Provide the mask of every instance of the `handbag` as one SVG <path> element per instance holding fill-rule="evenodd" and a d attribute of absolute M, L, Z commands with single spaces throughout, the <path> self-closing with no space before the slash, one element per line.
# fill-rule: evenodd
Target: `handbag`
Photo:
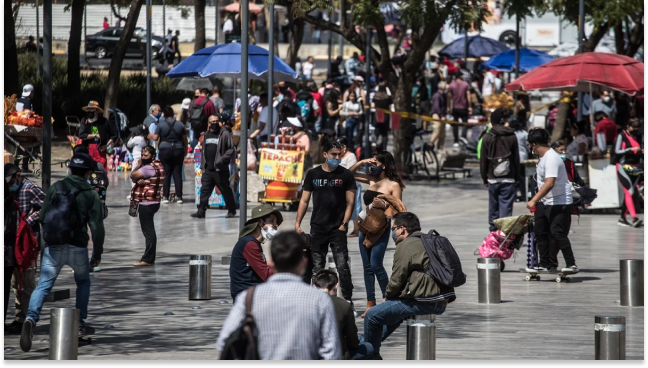
<path fill-rule="evenodd" d="M 130 203 L 128 214 L 132 217 L 138 217 L 139 203 L 139 201 L 135 200 L 131 200 Z"/>

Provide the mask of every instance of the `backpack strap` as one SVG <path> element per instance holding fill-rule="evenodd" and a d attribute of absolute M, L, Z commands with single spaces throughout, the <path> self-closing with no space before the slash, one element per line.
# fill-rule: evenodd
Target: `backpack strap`
<path fill-rule="evenodd" d="M 206 103 L 210 101 L 208 97 L 205 97 L 204 101 L 202 102 L 200 106 L 202 107 L 200 108 L 205 108 L 203 107 L 207 104 Z"/>

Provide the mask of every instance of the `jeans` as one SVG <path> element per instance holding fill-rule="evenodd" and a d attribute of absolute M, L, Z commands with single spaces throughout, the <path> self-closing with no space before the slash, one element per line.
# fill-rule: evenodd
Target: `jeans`
<path fill-rule="evenodd" d="M 537 240 L 539 256 L 540 257 L 539 264 L 542 267 L 551 267 L 551 256 L 549 235 L 553 236 L 556 246 L 562 251 L 566 264 L 566 268 L 575 265 L 575 260 L 570 241 L 568 237 L 571 224 L 571 219 L 572 205 L 546 205 L 540 202 L 536 206 L 534 231 Z"/>
<path fill-rule="evenodd" d="M 21 273 L 16 266 L 12 276 L 10 276 L 11 284 L 15 297 L 15 311 L 14 320 L 20 323 L 24 322 L 32 293 L 36 287 L 36 267 L 30 267 Z M 22 289 L 20 289 L 20 280 L 22 277 Z"/>
<path fill-rule="evenodd" d="M 321 234 L 315 233 L 311 233 L 311 256 L 313 263 L 313 276 L 326 267 L 328 247 L 331 247 L 335 264 L 339 275 L 341 291 L 344 299 L 351 300 L 353 287 L 350 271 L 346 232 L 336 229 L 328 233 Z"/>
<path fill-rule="evenodd" d="M 359 232 L 359 243 L 360 253 L 362 260 L 364 272 L 364 279 L 367 297 L 367 301 L 376 301 L 375 290 L 375 281 L 377 278 L 382 294 L 382 299 L 384 299 L 386 294 L 386 288 L 389 282 L 389 278 L 383 265 L 383 261 L 384 257 L 390 237 L 391 230 L 389 225 L 376 243 L 368 249 L 363 243 L 365 239 L 365 233 Z"/>
<path fill-rule="evenodd" d="M 8 310 L 8 303 L 10 292 L 11 280 L 13 272 L 15 267 L 13 266 L 5 266 L 4 269 L 4 312 L 5 310 L 4 318 L 6 321 L 6 317 Z"/>
<path fill-rule="evenodd" d="M 379 354 L 381 343 L 388 337 L 398 328 L 405 318 L 416 315 L 421 315 L 430 314 L 439 315 L 443 313 L 447 306 L 447 302 L 433 303 L 425 303 L 419 302 L 413 299 L 395 299 L 388 300 L 368 310 L 364 322 L 364 333 L 365 341 L 370 343 L 374 349 L 374 354 Z"/>
<path fill-rule="evenodd" d="M 374 350 L 372 345 L 364 340 L 364 337 L 361 333 L 358 337 L 360 342 L 357 348 L 353 349 L 349 349 L 350 360 L 371 360 L 374 354 Z"/>
<path fill-rule="evenodd" d="M 320 116 L 316 118 L 315 123 L 315 132 L 320 132 L 322 127 L 321 127 L 323 119 L 322 116 Z"/>
<path fill-rule="evenodd" d="M 495 219 L 512 216 L 516 193 L 516 187 L 515 183 L 496 183 L 494 184 L 488 183 L 489 199 L 489 231 L 496 231 L 497 229 L 494 224 Z"/>
<path fill-rule="evenodd" d="M 468 109 L 453 109 L 452 114 L 454 121 L 458 121 L 460 118 L 462 122 L 467 123 L 468 117 Z M 454 139 L 454 143 L 459 143 L 459 125 L 452 125 L 453 135 Z M 467 137 L 468 126 L 463 126 L 461 136 L 466 139 Z"/>
<path fill-rule="evenodd" d="M 354 142 L 354 136 L 358 134 L 360 122 L 361 121 L 357 118 L 353 118 L 349 117 L 346 121 L 345 126 L 345 133 L 347 138 L 349 142 L 350 143 Z"/>
<path fill-rule="evenodd" d="M 230 186 L 229 175 L 229 171 L 213 171 L 205 170 L 201 179 L 200 199 L 200 203 L 198 207 L 204 211 L 209 207 L 209 199 L 215 187 L 217 187 L 220 193 L 222 194 L 228 213 L 236 213 L 236 205 L 233 192 Z"/>
<path fill-rule="evenodd" d="M 64 265 L 68 265 L 73 269 L 75 281 L 77 285 L 76 296 L 76 303 L 75 308 L 80 309 L 80 325 L 84 325 L 84 321 L 87 317 L 91 283 L 89 275 L 89 268 L 88 249 L 67 244 L 65 245 L 49 246 L 44 249 L 41 267 L 41 272 L 38 285 L 32 294 L 26 318 L 31 320 L 35 323 L 39 321 L 39 318 L 45 299 L 53 287 L 56 280 L 60 272 Z"/>
<path fill-rule="evenodd" d="M 177 199 L 183 199 L 182 176 L 183 164 L 185 155 L 183 147 L 165 147 L 159 149 L 159 157 L 165 172 L 165 179 L 163 185 L 163 197 L 169 199 L 171 181 L 172 177 L 175 185 Z"/>
<path fill-rule="evenodd" d="M 156 256 L 156 249 L 157 239 L 154 222 L 154 216 L 160 207 L 160 203 L 147 205 L 139 205 L 138 215 L 142 232 L 145 238 L 145 242 L 146 246 L 144 254 L 141 259 L 141 261 L 154 264 Z"/>

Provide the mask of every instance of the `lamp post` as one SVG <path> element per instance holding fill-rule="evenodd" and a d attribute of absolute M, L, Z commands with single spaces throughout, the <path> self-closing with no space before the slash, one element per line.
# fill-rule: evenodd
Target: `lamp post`
<path fill-rule="evenodd" d="M 241 170 L 240 174 L 240 229 L 244 229 L 247 215 L 247 162 L 248 118 L 249 111 L 248 92 L 248 21 L 249 5 L 247 0 L 245 0 L 240 3 L 242 29 L 241 36 L 241 72 L 240 76 L 241 80 L 241 133 L 240 137 L 241 153 L 240 166 Z"/>

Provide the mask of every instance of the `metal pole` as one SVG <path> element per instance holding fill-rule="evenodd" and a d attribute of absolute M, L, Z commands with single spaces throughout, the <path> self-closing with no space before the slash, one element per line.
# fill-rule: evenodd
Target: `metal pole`
<path fill-rule="evenodd" d="M 274 27 L 275 23 L 274 18 L 274 2 L 269 4 L 270 21 L 269 28 L 269 47 L 268 54 L 269 52 L 268 63 L 268 95 L 267 99 L 268 107 L 268 133 L 267 135 L 268 143 L 271 144 L 271 136 L 274 132 L 273 119 L 274 112 L 273 101 L 274 67 Z"/>
<path fill-rule="evenodd" d="M 219 33 L 220 27 L 219 7 L 219 0 L 214 0 L 215 10 L 215 22 L 216 26 L 215 33 L 215 45 L 220 44 L 220 31 Z"/>
<path fill-rule="evenodd" d="M 147 70 L 146 83 L 146 97 L 147 101 L 146 108 L 148 109 L 151 104 L 151 42 L 152 44 L 151 35 L 151 10 L 152 12 L 151 0 L 146 0 L 146 35 L 147 39 L 146 50 L 146 66 Z"/>
<path fill-rule="evenodd" d="M 516 80 L 519 76 L 520 54 L 520 20 L 519 16 L 516 16 L 516 20 L 515 51 L 515 78 Z M 514 94 L 514 99 L 516 103 L 518 99 L 518 94 L 516 91 Z"/>
<path fill-rule="evenodd" d="M 468 34 L 468 30 L 467 28 L 465 32 L 464 43 L 464 60 L 467 64 L 467 60 L 469 55 L 469 47 Z"/>
<path fill-rule="evenodd" d="M 621 306 L 644 306 L 644 284 L 643 259 L 624 259 L 620 261 L 620 302 Z"/>
<path fill-rule="evenodd" d="M 244 228 L 247 216 L 247 149 L 248 139 L 248 115 L 249 111 L 248 98 L 248 22 L 249 2 L 245 0 L 240 3 L 242 31 L 241 32 L 241 72 L 240 76 L 241 80 L 241 133 L 240 137 L 241 147 L 240 169 L 240 229 Z"/>
<path fill-rule="evenodd" d="M 86 63 L 86 66 L 88 63 L 86 46 L 85 40 L 87 40 L 87 3 L 85 3 L 84 6 L 84 44 L 83 42 L 84 48 L 84 59 Z"/>
<path fill-rule="evenodd" d="M 626 360 L 626 340 L 625 342 L 626 321 L 624 316 L 595 316 L 595 323 L 594 327 L 595 333 L 595 360 Z"/>
<path fill-rule="evenodd" d="M 65 308 L 52 308 L 50 314 L 50 328 L 49 351 L 49 360 L 77 360 L 78 352 L 78 338 L 80 311 L 79 309 Z M 51 1 L 45 1 L 45 3 L 49 2 L 51 5 Z"/>
<path fill-rule="evenodd" d="M 339 49 L 338 56 L 343 57 L 344 55 L 344 40 L 341 34 L 338 36 Z M 341 24 L 342 20 L 342 3 L 340 0 L 340 13 L 339 15 L 340 27 L 343 27 L 346 26 Z"/>
<path fill-rule="evenodd" d="M 52 1 L 45 1 L 43 5 L 44 19 L 43 35 L 44 40 L 43 45 L 43 138 L 42 167 L 42 187 L 46 192 L 49 187 L 51 182 L 51 151 L 52 129 L 51 119 L 52 115 Z"/>
<path fill-rule="evenodd" d="M 493 304 L 497 304 L 501 302 L 500 258 L 477 258 L 478 290 L 478 303 Z"/>
<path fill-rule="evenodd" d="M 163 21 L 162 19 L 163 27 L 162 34 L 163 36 L 166 35 L 167 30 L 166 29 L 166 0 L 163 0 L 163 9 L 162 7 L 163 15 Z M 166 43 L 166 40 L 165 41 Z"/>
<path fill-rule="evenodd" d="M 435 315 L 417 315 L 407 319 L 407 335 L 406 356 L 406 360 L 436 360 L 436 338 Z"/>
<path fill-rule="evenodd" d="M 579 53 L 583 53 L 584 49 L 585 27 L 585 7 L 584 0 L 579 0 L 579 34 L 578 38 L 579 48 Z M 577 121 L 581 121 L 583 118 L 583 93 L 578 91 L 577 110 Z M 590 107 L 592 100 L 590 95 L 590 97 Z"/>
<path fill-rule="evenodd" d="M 364 158 L 371 158 L 371 149 L 369 132 L 369 128 L 372 116 L 371 115 L 370 95 L 371 87 L 370 83 L 371 73 L 371 43 L 372 29 L 369 25 L 366 30 L 366 51 L 365 55 L 366 71 L 366 101 L 362 101 L 366 106 L 366 110 L 364 128 Z"/>
<path fill-rule="evenodd" d="M 211 288 L 212 266 L 212 257 L 209 255 L 191 255 L 189 263 L 190 268 L 189 273 L 189 300 L 211 300 Z"/>
<path fill-rule="evenodd" d="M 39 40 L 39 36 L 40 32 L 39 28 L 40 24 L 39 5 L 39 0 L 37 0 L 36 3 L 36 37 L 37 51 L 36 55 L 37 65 L 36 71 L 37 79 L 40 79 L 41 75 L 41 66 L 40 57 Z"/>
<path fill-rule="evenodd" d="M 328 39 L 328 71 L 327 80 L 329 75 L 331 75 L 332 71 L 332 59 L 333 37 L 333 33 L 332 31 L 328 31 L 329 38 Z M 333 21 L 333 14 L 332 10 L 331 11 L 329 11 L 329 19 L 332 23 Z M 331 1 L 330 5 L 332 9 L 333 4 Z M 324 107 L 319 107 L 322 108 L 326 108 Z"/>

